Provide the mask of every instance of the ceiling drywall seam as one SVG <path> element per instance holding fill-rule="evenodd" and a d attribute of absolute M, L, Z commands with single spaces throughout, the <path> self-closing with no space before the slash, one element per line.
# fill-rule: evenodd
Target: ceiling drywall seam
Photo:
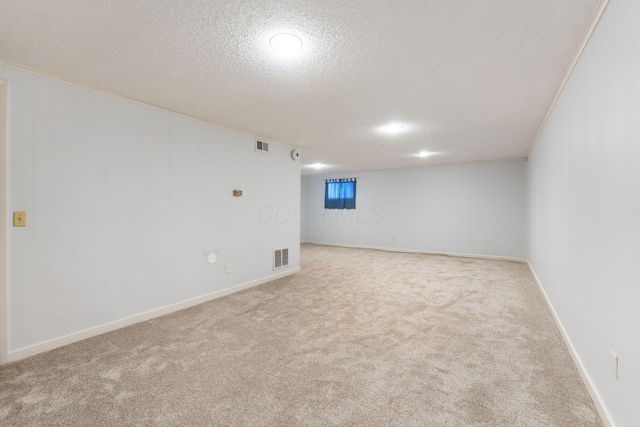
<path fill-rule="evenodd" d="M 81 88 L 115 98 L 120 99 L 157 110 L 169 113 L 178 116 L 234 132 L 249 136 L 255 139 L 260 139 L 279 144 L 290 148 L 301 149 L 300 147 L 262 136 L 252 134 L 241 130 L 228 127 L 179 112 L 155 105 L 151 104 L 125 96 L 110 92 L 87 85 L 68 80 L 26 67 L 6 62 L 0 61 L 0 65 L 6 66 L 30 73 L 49 79 Z"/>
<path fill-rule="evenodd" d="M 582 38 L 582 41 L 578 47 L 560 83 L 538 130 L 529 145 L 526 156 L 527 158 L 529 156 L 535 144 L 558 100 L 566 85 L 590 38 L 598 24 L 606 9 L 610 0 L 601 0 L 592 17 L 590 23 L 585 32 Z"/>

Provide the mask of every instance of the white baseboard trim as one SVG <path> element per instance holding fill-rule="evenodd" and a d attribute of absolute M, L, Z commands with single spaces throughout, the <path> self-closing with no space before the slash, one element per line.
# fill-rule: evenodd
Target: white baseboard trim
<path fill-rule="evenodd" d="M 588 391 L 596 408 L 605 427 L 616 427 L 609 412 L 603 402 L 601 397 L 592 381 L 572 343 L 553 306 L 549 298 L 529 261 L 527 261 L 528 267 L 544 298 L 558 330 L 565 344 Z"/>
<path fill-rule="evenodd" d="M 300 271 L 300 266 L 289 270 L 249 282 L 181 302 L 142 313 L 106 324 L 74 333 L 31 346 L 17 350 L 8 353 L 8 362 L 13 362 L 89 338 L 119 329 L 128 326 L 155 318 L 216 299 L 278 279 L 294 274 Z"/>
<path fill-rule="evenodd" d="M 413 253 L 436 255 L 440 255 L 456 257 L 472 258 L 511 261 L 525 263 L 528 261 L 523 258 L 497 256 L 473 254 L 459 253 L 440 252 L 421 250 L 397 248 L 382 247 L 358 245 L 324 242 L 308 241 L 302 242 L 302 244 L 308 244 L 324 246 L 330 246 L 350 248 L 367 249 L 386 251 L 390 252 Z"/>

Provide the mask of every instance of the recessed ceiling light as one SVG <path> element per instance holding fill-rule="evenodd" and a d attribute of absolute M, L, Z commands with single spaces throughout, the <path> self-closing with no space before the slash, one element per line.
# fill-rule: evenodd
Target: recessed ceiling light
<path fill-rule="evenodd" d="M 383 127 L 383 129 L 386 133 L 395 134 L 400 132 L 404 129 L 404 125 L 397 123 L 393 123 L 387 125 Z"/>
<path fill-rule="evenodd" d="M 422 151 L 418 153 L 417 154 L 416 156 L 421 158 L 425 158 L 431 155 L 433 153 L 426 151 Z"/>
<path fill-rule="evenodd" d="M 302 40 L 298 37 L 292 34 L 283 33 L 273 36 L 270 40 L 270 45 L 273 49 L 279 53 L 284 54 L 292 54 L 298 51 L 302 48 Z"/>
<path fill-rule="evenodd" d="M 308 167 L 316 169 L 321 169 L 326 167 L 329 166 L 321 163 L 313 163 L 315 164 L 311 164 L 307 165 Z"/>

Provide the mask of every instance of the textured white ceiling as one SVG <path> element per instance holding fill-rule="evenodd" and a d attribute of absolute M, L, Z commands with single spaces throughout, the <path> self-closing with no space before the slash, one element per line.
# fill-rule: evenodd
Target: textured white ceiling
<path fill-rule="evenodd" d="M 0 4 L 0 60 L 164 108 L 301 149 L 304 165 L 319 162 L 333 166 L 322 172 L 381 169 L 421 165 L 523 157 L 535 135 L 600 0 L 325 0 L 317 2 L 297 0 L 148 0 L 142 1 L 120 0 L 3 0 Z M 296 33 L 304 42 L 298 57 L 284 61 L 268 47 L 270 37 L 281 32 Z M 380 126 L 392 122 L 405 123 L 407 132 L 392 137 L 379 132 Z M 423 150 L 439 153 L 423 160 L 414 154 Z"/>

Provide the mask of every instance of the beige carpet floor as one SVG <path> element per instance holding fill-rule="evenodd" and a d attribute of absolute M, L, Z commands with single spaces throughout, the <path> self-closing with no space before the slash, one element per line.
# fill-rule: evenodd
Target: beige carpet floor
<path fill-rule="evenodd" d="M 598 415 L 525 264 L 511 262 L 302 245 L 302 273 L 208 303 L 0 367 L 0 426 L 131 426 L 136 425 L 201 426 L 602 426 Z"/>

